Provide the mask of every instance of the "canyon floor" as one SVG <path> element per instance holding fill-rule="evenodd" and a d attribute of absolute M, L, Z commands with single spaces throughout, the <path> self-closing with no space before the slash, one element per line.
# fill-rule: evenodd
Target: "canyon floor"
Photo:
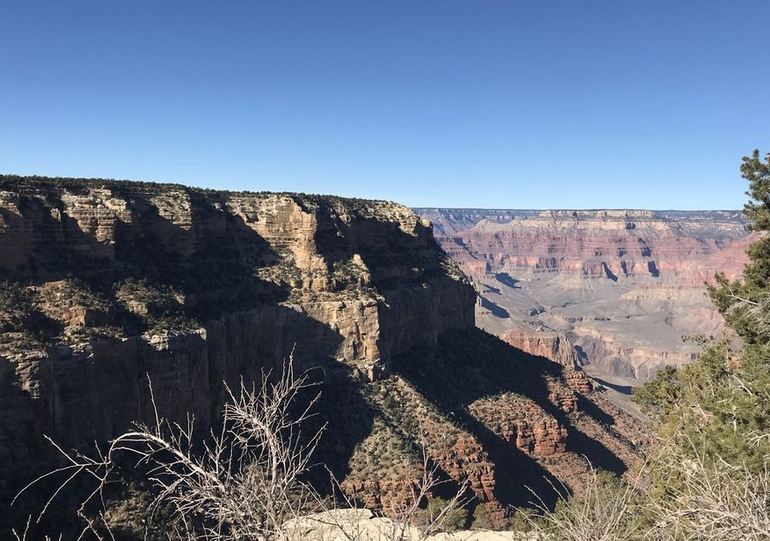
<path fill-rule="evenodd" d="M 451 209 L 415 209 L 418 214 L 433 221 L 437 240 L 472 280 L 479 296 L 476 311 L 477 325 L 521 349 L 567 364 L 577 362 L 630 411 L 636 410 L 627 398 L 632 387 L 645 382 L 664 366 L 676 366 L 692 361 L 699 347 L 686 337 L 721 335 L 722 321 L 705 294 L 705 285 L 718 271 L 735 278 L 747 259 L 745 249 L 754 240 L 741 213 L 730 211 L 645 211 L 641 210 L 551 211 Z"/>

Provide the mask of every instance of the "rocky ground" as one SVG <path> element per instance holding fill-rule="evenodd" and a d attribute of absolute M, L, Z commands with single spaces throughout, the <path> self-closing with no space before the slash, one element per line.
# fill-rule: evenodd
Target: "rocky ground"
<path fill-rule="evenodd" d="M 538 541 L 538 537 L 533 534 L 484 530 L 469 531 L 463 530 L 450 533 L 442 533 L 426 534 L 415 527 L 397 523 L 387 518 L 374 516 L 369 510 L 350 510 L 331 511 L 308 516 L 294 520 L 286 524 L 284 533 L 286 541 L 348 541 L 352 539 L 356 541 L 389 541 L 396 539 L 407 541 Z"/>

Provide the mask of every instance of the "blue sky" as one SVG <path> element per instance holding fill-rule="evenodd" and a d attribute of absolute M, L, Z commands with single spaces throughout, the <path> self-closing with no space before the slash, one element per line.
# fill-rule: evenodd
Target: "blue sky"
<path fill-rule="evenodd" d="M 755 147 L 770 151 L 770 1 L 674 1 L 354 0 L 192 1 L 1 1 L 0 6 L 0 172 L 171 181 L 213 188 L 298 191 L 390 199 L 417 206 L 541 208 L 739 208 L 745 199 L 745 186 L 738 174 L 739 157 Z"/>

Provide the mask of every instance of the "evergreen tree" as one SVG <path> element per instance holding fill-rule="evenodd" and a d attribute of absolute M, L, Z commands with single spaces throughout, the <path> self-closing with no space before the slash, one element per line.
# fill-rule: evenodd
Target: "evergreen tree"
<path fill-rule="evenodd" d="M 748 249 L 749 262 L 741 279 L 732 281 L 721 275 L 717 276 L 716 284 L 708 287 L 709 296 L 724 318 L 727 333 L 721 341 L 707 344 L 695 363 L 676 370 L 668 369 L 661 371 L 656 378 L 635 393 L 636 399 L 657 423 L 660 434 L 673 441 L 680 451 L 695 453 L 751 469 L 763 468 L 770 453 L 770 236 L 763 236 Z M 751 155 L 742 159 L 741 176 L 749 182 L 749 201 L 744 208 L 754 232 L 770 232 L 770 152 L 762 158 L 757 149 Z"/>

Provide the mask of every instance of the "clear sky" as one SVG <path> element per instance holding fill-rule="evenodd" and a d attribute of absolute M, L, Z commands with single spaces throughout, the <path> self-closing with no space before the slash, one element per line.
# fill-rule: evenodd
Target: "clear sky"
<path fill-rule="evenodd" d="M 148 1 L 140 0 L 0 0 L 0 172 L 170 181 L 215 188 L 296 191 L 391 199 L 415 206 L 542 208 L 739 208 L 746 188 L 737 171 L 740 157 L 756 147 L 770 151 L 770 0 L 653 0 L 465 0 Z"/>

